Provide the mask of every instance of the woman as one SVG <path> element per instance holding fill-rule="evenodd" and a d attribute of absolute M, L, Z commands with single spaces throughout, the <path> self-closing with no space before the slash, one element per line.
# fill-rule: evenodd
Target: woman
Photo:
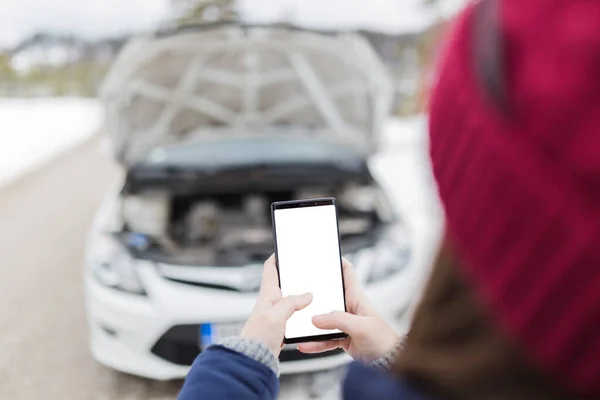
<path fill-rule="evenodd" d="M 344 400 L 412 399 L 600 399 L 600 2 L 592 0 L 484 0 L 469 5 L 458 19 L 446 42 L 432 98 L 430 114 L 431 158 L 446 216 L 447 234 L 407 338 L 399 338 L 371 307 L 357 282 L 351 264 L 344 262 L 348 313 L 337 312 L 313 318 L 318 328 L 339 329 L 349 334 L 348 340 L 300 344 L 301 352 L 319 352 L 342 346 L 357 362 L 350 366 L 342 388 Z M 260 296 L 241 336 L 211 347 L 196 359 L 180 395 L 180 399 L 274 399 L 278 393 L 278 360 L 286 319 L 312 301 L 310 295 L 281 298 L 273 258 L 266 262 Z"/>

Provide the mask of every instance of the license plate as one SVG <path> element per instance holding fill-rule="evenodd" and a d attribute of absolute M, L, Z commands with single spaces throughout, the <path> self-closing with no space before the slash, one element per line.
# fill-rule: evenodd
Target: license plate
<path fill-rule="evenodd" d="M 203 349 L 210 345 L 218 342 L 226 337 L 235 336 L 239 336 L 244 326 L 244 322 L 233 322 L 229 323 L 212 323 L 199 325 L 199 345 L 201 349 Z"/>

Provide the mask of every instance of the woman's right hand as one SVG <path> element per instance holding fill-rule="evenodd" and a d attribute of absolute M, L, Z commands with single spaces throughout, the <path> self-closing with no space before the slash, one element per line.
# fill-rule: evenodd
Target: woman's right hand
<path fill-rule="evenodd" d="M 347 312 L 336 311 L 326 314 L 314 316 L 312 320 L 316 327 L 322 329 L 338 329 L 348 334 L 346 339 L 304 343 L 298 345 L 298 350 L 304 353 L 318 353 L 332 350 L 338 348 L 343 348 L 353 359 L 369 363 L 374 361 L 383 355 L 396 344 L 400 337 L 392 328 L 375 310 L 366 297 L 361 287 L 352 265 L 349 261 L 343 258 L 343 267 Z"/>

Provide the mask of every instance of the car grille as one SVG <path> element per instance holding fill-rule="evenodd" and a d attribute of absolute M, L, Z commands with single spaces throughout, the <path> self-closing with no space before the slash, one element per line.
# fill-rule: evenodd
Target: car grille
<path fill-rule="evenodd" d="M 151 350 L 153 354 L 165 360 L 178 365 L 191 366 L 196 357 L 200 352 L 198 341 L 199 333 L 198 334 L 199 325 L 178 325 L 169 329 L 155 344 Z M 312 354 L 304 354 L 295 349 L 282 351 L 279 358 L 280 362 L 296 361 L 313 359 L 326 357 L 342 353 L 343 349 L 338 349 L 328 352 Z"/>

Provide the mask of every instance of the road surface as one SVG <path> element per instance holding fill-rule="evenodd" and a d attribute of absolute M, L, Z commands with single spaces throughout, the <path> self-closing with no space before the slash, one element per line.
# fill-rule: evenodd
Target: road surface
<path fill-rule="evenodd" d="M 82 260 L 86 233 L 105 192 L 118 176 L 119 170 L 101 150 L 100 138 L 95 138 L 50 164 L 0 191 L 0 399 L 73 399 L 84 400 L 175 399 L 182 382 L 155 382 L 115 372 L 96 363 L 88 352 L 86 338 L 87 333 L 82 292 Z M 281 398 L 293 399 L 307 398 L 303 389 L 309 386 L 310 375 L 283 379 Z M 331 387 L 332 377 L 318 375 L 321 386 Z"/>

